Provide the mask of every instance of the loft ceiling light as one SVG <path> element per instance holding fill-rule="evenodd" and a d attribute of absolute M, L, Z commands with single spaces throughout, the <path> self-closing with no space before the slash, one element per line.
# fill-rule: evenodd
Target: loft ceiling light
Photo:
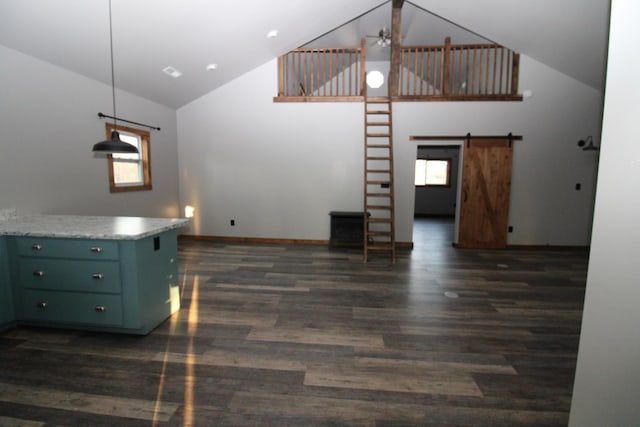
<path fill-rule="evenodd" d="M 113 116 L 113 124 L 114 128 L 109 139 L 95 144 L 92 150 L 93 152 L 106 153 L 139 153 L 138 149 L 132 145 L 122 141 L 116 128 L 116 110 L 115 85 L 113 51 L 113 34 L 112 27 L 111 4 L 111 0 L 109 0 L 109 27 L 110 49 L 111 72 L 112 88 Z"/>

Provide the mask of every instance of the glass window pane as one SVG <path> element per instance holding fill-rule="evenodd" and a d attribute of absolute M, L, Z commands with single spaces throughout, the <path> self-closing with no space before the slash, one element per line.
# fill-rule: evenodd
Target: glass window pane
<path fill-rule="evenodd" d="M 143 183 L 141 157 L 140 153 L 113 153 L 113 162 L 114 184 L 119 185 L 138 185 Z M 141 139 L 139 136 L 125 133 L 121 131 L 120 134 L 120 138 L 122 141 L 133 145 L 141 152 Z"/>
<path fill-rule="evenodd" d="M 426 185 L 448 185 L 449 181 L 448 177 L 449 167 L 449 160 L 428 160 L 426 168 Z"/>

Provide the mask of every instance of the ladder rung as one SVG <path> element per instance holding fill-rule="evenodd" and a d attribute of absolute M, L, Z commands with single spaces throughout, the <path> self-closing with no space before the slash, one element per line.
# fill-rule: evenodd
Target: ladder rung
<path fill-rule="evenodd" d="M 377 236 L 378 237 L 391 237 L 391 231 L 381 231 L 377 230 L 379 231 L 371 231 L 367 232 L 367 235 L 371 237 Z"/>
<path fill-rule="evenodd" d="M 392 250 L 395 248 L 390 243 L 386 244 L 377 244 L 373 243 L 375 244 L 369 244 L 367 247 L 368 250 L 374 250 L 381 251 Z"/>
<path fill-rule="evenodd" d="M 369 126 L 390 126 L 390 123 L 388 122 L 367 122 L 366 125 Z"/>
<path fill-rule="evenodd" d="M 384 148 L 389 149 L 391 148 L 390 144 L 367 144 L 366 147 L 369 148 Z"/>
<path fill-rule="evenodd" d="M 369 197 L 376 197 L 374 198 L 383 197 L 391 197 L 391 194 L 389 193 L 367 193 L 366 196 Z"/>
<path fill-rule="evenodd" d="M 391 223 L 391 219 L 389 218 L 374 218 L 368 217 L 366 220 L 366 222 L 373 223 Z"/>
<path fill-rule="evenodd" d="M 388 133 L 367 133 L 366 136 L 369 137 L 374 137 L 379 138 L 386 137 L 390 137 L 390 134 Z"/>
<path fill-rule="evenodd" d="M 383 115 L 388 115 L 391 113 L 387 110 L 369 110 L 365 112 L 367 113 L 365 114 Z"/>
<path fill-rule="evenodd" d="M 383 97 L 377 96 L 379 97 L 367 97 L 366 100 L 367 103 L 390 103 L 390 99 L 387 97 Z"/>
<path fill-rule="evenodd" d="M 369 245 L 381 244 L 386 243 L 390 243 L 390 241 L 388 240 L 391 236 L 390 237 L 390 233 L 387 233 L 386 237 L 385 235 L 368 236 L 369 238 Z"/>
<path fill-rule="evenodd" d="M 392 207 L 389 205 L 367 205 L 366 209 L 369 210 L 369 209 L 374 210 L 390 210 Z"/>
<path fill-rule="evenodd" d="M 386 156 L 371 156 L 366 158 L 368 159 L 366 160 L 391 160 L 391 157 Z"/>
<path fill-rule="evenodd" d="M 367 180 L 366 183 L 368 185 L 388 184 L 390 185 L 390 181 L 388 180 Z"/>
<path fill-rule="evenodd" d="M 391 171 L 387 169 L 367 169 L 366 172 L 369 173 L 391 173 Z"/>

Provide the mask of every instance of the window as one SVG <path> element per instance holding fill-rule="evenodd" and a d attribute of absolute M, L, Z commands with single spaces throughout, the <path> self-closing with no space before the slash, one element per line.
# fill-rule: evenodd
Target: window
<path fill-rule="evenodd" d="M 451 159 L 417 159 L 415 169 L 415 186 L 449 186 L 450 184 Z"/>
<path fill-rule="evenodd" d="M 110 191 L 115 192 L 140 191 L 152 189 L 150 164 L 150 132 L 142 130 L 116 125 L 115 128 L 120 134 L 120 139 L 124 142 L 134 145 L 138 148 L 139 153 L 113 153 L 108 156 Z M 106 124 L 107 138 L 109 138 L 114 127 L 114 124 Z"/>

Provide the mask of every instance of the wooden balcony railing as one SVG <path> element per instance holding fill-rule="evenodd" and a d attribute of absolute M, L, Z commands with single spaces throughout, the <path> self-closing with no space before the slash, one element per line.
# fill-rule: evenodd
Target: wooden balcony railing
<path fill-rule="evenodd" d="M 364 51 L 361 46 L 350 48 L 305 48 L 297 49 L 279 57 L 279 87 L 277 100 L 296 101 L 361 101 L 365 77 L 364 62 Z"/>
<path fill-rule="evenodd" d="M 398 77 L 397 93 L 390 94 L 394 101 L 512 101 L 522 99 L 518 92 L 519 54 L 497 44 L 452 45 L 448 36 L 442 46 L 401 46 Z M 279 79 L 278 94 L 274 101 L 287 102 L 326 101 L 334 102 L 345 101 L 363 101 L 365 86 L 366 45 L 364 39 L 360 47 L 344 48 L 305 48 L 297 49 L 279 57 Z"/>
<path fill-rule="evenodd" d="M 497 44 L 451 45 L 449 37 L 442 46 L 431 46 L 401 47 L 400 70 L 397 97 L 406 100 L 517 100 L 522 98 L 518 94 L 519 54 Z"/>

